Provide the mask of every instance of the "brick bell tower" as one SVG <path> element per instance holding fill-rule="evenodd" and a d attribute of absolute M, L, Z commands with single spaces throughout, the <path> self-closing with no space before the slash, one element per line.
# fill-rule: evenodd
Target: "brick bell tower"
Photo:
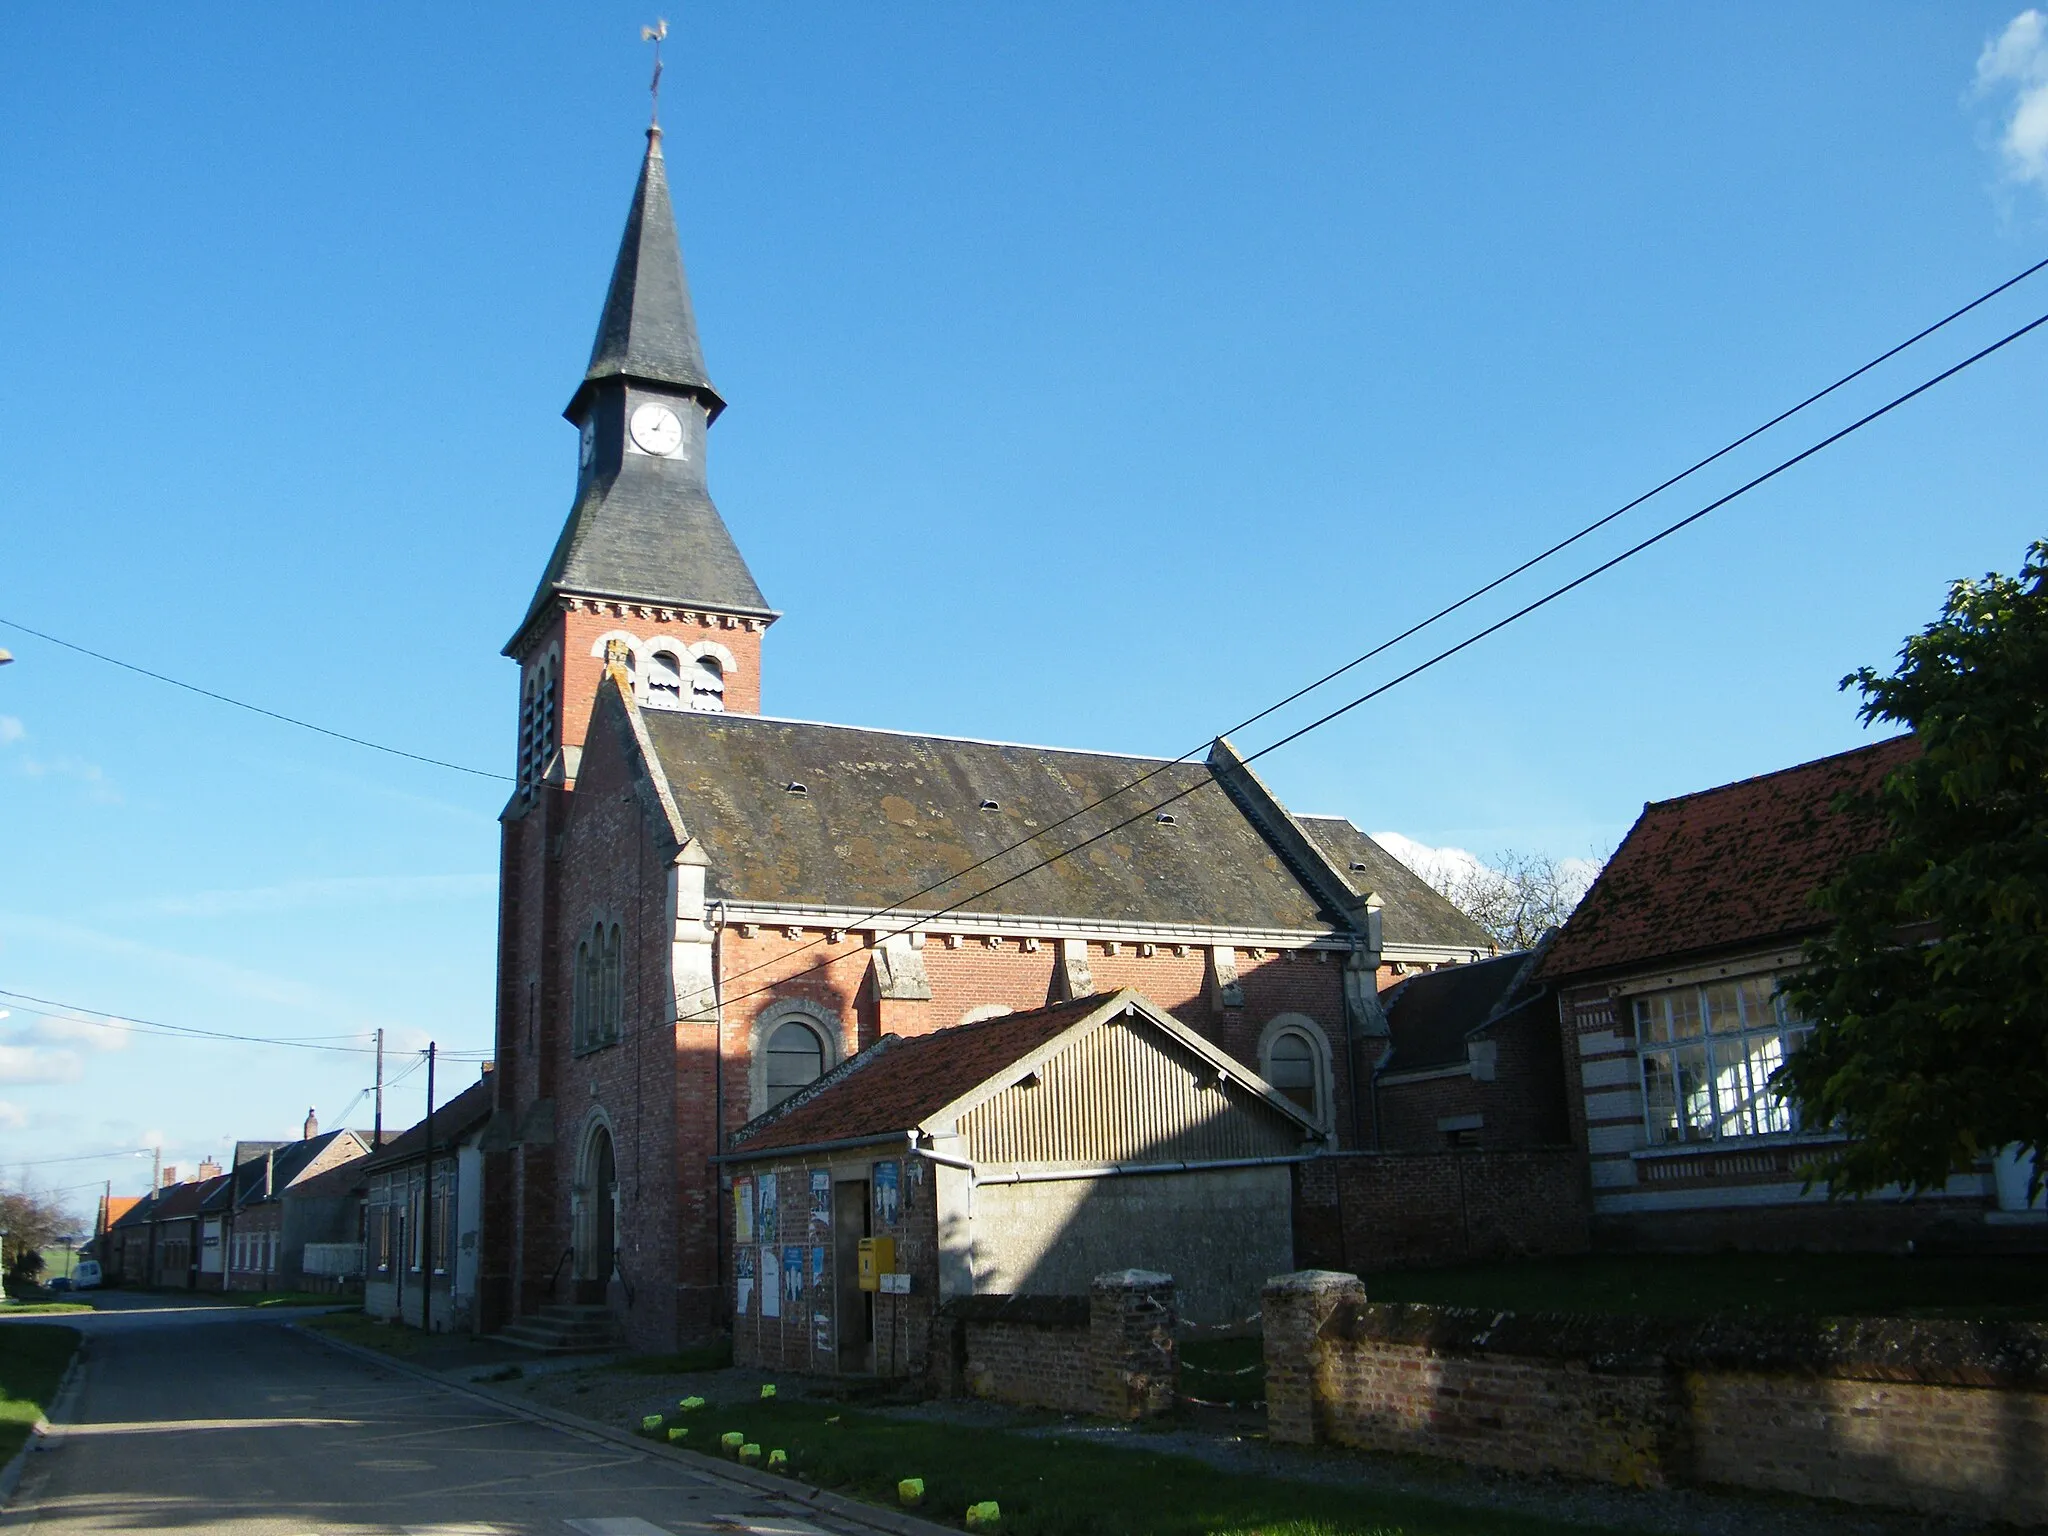
<path fill-rule="evenodd" d="M 530 800 L 544 781 L 571 786 L 609 641 L 623 642 L 638 699 L 647 707 L 759 713 L 761 637 L 778 614 L 769 607 L 707 490 L 705 455 L 708 428 L 725 407 L 705 369 L 671 206 L 659 126 L 652 128 L 585 376 L 563 414 L 579 430 L 579 468 L 573 506 L 524 619 L 503 652 L 520 664 L 517 800 Z"/>

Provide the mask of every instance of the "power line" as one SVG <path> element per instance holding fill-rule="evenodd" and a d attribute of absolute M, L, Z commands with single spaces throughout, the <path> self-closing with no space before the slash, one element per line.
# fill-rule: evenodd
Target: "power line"
<path fill-rule="evenodd" d="M 175 678 L 39 630 L 0 615 L 0 624 L 101 662 L 285 724 L 374 751 L 468 775 L 513 783 L 512 776 L 446 761 L 339 731 Z"/>
<path fill-rule="evenodd" d="M 81 1154 L 24 1161 L 0 1158 L 0 1167 L 12 1168 L 44 1166 L 74 1162 L 150 1155 L 156 1148 L 142 1147 L 95 1153 Z"/>
<path fill-rule="evenodd" d="M 39 1016 L 147 1036 L 248 1043 L 331 1052 L 374 1055 L 375 1046 L 325 1043 L 368 1038 L 366 1031 L 331 1036 L 290 1038 L 224 1032 L 152 1021 L 0 988 L 0 996 L 30 1005 L 22 1010 Z M 490 1059 L 489 1051 L 466 1050 L 442 1053 L 459 1058 Z M 52 1014 L 48 1009 L 65 1010 Z"/>
<path fill-rule="evenodd" d="M 917 900 L 1044 838 L 1050 833 L 1139 788 L 1169 768 L 1192 759 L 1214 739 L 1247 729 L 1484 597 L 1804 411 L 2048 267 L 2046 257 L 1976 297 L 1646 491 L 1283 698 L 1156 766 L 1124 785 L 975 862 L 847 925 L 859 928 L 901 910 Z M 742 969 L 732 980 L 787 961 L 790 955 L 818 947 L 826 941 L 814 939 L 774 959 Z"/>
<path fill-rule="evenodd" d="M 1243 758 L 1247 765 L 1281 749 L 1554 602 L 1768 482 L 2047 324 L 2045 313 L 1710 502 L 1484 628 Z M 1073 844 L 898 930 L 903 931 L 948 915 L 1036 871 L 1069 856 L 1205 788 L 1217 786 L 1214 778 L 1198 781 Z M 741 1002 L 787 982 L 821 971 L 847 956 L 833 957 L 721 1002 Z"/>

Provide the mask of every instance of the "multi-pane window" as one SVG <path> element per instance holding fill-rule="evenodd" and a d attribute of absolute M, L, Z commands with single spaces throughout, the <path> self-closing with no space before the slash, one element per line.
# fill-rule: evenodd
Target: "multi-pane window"
<path fill-rule="evenodd" d="M 783 1024 L 774 1030 L 768 1040 L 766 1071 L 766 1106 L 773 1107 L 816 1080 L 822 1074 L 824 1062 L 824 1044 L 816 1032 L 804 1024 L 792 1021 Z"/>
<path fill-rule="evenodd" d="M 1286 1030 L 1274 1036 L 1268 1049 L 1264 1075 L 1270 1085 L 1314 1117 L 1321 1117 L 1316 1051 L 1311 1041 L 1298 1030 Z"/>
<path fill-rule="evenodd" d="M 453 1223 L 454 1187 L 453 1167 L 444 1164 L 435 1170 L 432 1181 L 433 1215 L 432 1222 L 433 1268 L 438 1274 L 448 1271 Z"/>
<path fill-rule="evenodd" d="M 619 924 L 599 924 L 578 944 L 573 978 L 572 1015 L 572 1036 L 577 1049 L 589 1049 L 620 1037 L 622 1016 L 622 931 Z"/>
<path fill-rule="evenodd" d="M 1667 991 L 1634 999 L 1635 1025 L 1642 1067 L 1648 1136 L 1651 1145 L 1714 1140 L 1787 1132 L 1800 1129 L 1793 1107 L 1773 1096 L 1768 1085 L 1773 1073 L 1811 1032 L 1812 1026 L 1792 1013 L 1773 977 L 1762 976 Z"/>

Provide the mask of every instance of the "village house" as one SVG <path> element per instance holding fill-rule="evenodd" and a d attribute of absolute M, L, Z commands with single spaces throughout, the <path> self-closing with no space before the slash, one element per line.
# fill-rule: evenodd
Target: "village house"
<path fill-rule="evenodd" d="M 904 1038 L 887 1036 L 738 1131 L 721 1163 L 731 1171 L 734 1245 L 727 1262 L 737 1363 L 829 1373 L 923 1376 L 936 1308 L 960 1296 L 1085 1296 L 1096 1274 L 1135 1267 L 1177 1277 L 1180 1313 L 1199 1322 L 1230 1322 L 1254 1313 L 1266 1278 L 1292 1267 L 1290 1169 L 1321 1152 L 1331 1134 L 1300 1103 L 1264 1082 L 1163 1009 L 1127 990 Z"/>
<path fill-rule="evenodd" d="M 1802 942 L 1829 926 L 1812 895 L 1883 833 L 1832 808 L 1837 795 L 1867 793 L 1919 750 L 1912 737 L 1901 737 L 1694 794 L 1649 804 L 1563 930 L 1541 967 L 1541 978 L 1558 990 L 1573 1133 L 1587 1158 L 1595 1239 L 1608 1246 L 1697 1249 L 1725 1247 L 1884 1248 L 1942 1238 L 1967 1239 L 1997 1204 L 1991 1169 L 1957 1176 L 1944 1189 L 1907 1200 L 1894 1191 L 1830 1203 L 1825 1186 L 1807 1187 L 1802 1164 L 1839 1138 L 1830 1127 L 1809 1125 L 1768 1089 L 1769 1077 L 1810 1031 L 1778 989 L 1802 963 Z"/>
<path fill-rule="evenodd" d="M 364 1311 L 369 1315 L 442 1332 L 474 1329 L 483 1161 L 480 1142 L 493 1110 L 493 1075 L 488 1069 L 477 1081 L 363 1161 L 353 1164 L 365 1189 Z"/>
<path fill-rule="evenodd" d="M 309 1110 L 300 1141 L 262 1144 L 237 1143 L 233 1173 L 209 1196 L 203 1208 L 206 1220 L 218 1223 L 222 1255 L 222 1288 L 230 1291 L 292 1289 L 301 1266 L 303 1238 L 295 1246 L 287 1229 L 287 1197 L 295 1187 L 364 1157 L 370 1150 L 368 1137 L 351 1129 L 320 1133 L 315 1115 Z"/>
<path fill-rule="evenodd" d="M 588 368 L 564 413 L 580 432 L 577 486 L 568 521 L 506 652 L 520 667 L 515 791 L 503 813 L 494 1121 L 488 1129 L 479 1323 L 491 1332 L 552 1305 L 605 1307 L 636 1347 L 662 1351 L 724 1332 L 733 1315 L 720 1257 L 734 1248 L 731 1170 L 717 1161 L 738 1129 L 877 1043 L 1131 988 L 1286 1097 L 1331 1144 L 1370 1148 L 1375 1137 L 1367 1081 L 1387 1042 L 1378 989 L 1401 976 L 1492 954 L 1486 935 L 1342 818 L 1296 818 L 1224 739 L 1196 763 L 777 719 L 762 714 L 763 638 L 775 619 L 706 486 L 706 433 L 725 406 L 706 373 L 682 268 L 658 129 L 652 129 Z"/>

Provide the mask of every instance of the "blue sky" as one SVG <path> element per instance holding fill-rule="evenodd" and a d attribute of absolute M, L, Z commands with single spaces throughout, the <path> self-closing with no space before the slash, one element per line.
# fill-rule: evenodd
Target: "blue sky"
<path fill-rule="evenodd" d="M 1354 6 L 704 7 L 675 15 L 664 116 L 683 238 L 711 373 L 732 405 L 711 439 L 713 490 L 781 620 L 766 643 L 772 714 L 1173 755 L 1648 486 L 2048 251 L 2048 43 L 2006 4 L 1403 9 Z M 445 759 L 510 771 L 514 673 L 499 656 L 567 508 L 576 442 L 558 413 L 582 371 L 646 120 L 643 7 L 361 5 L 327 10 L 14 7 L 0 30 L 0 614 L 258 703 Z M 1535 618 L 1261 764 L 1288 802 L 1442 846 L 1579 855 L 1612 847 L 1645 801 L 1792 763 L 1863 739 L 1837 680 L 1931 617 L 1950 577 L 2012 567 L 2046 527 L 2048 334 L 2020 345 Z M 152 1021 L 300 1039 L 389 1030 L 397 1069 L 428 1037 L 473 1052 L 489 1045 L 498 785 L 322 741 L 1 632 L 20 660 L 0 673 L 0 987 Z M 143 1188 L 147 1158 L 45 1162 L 158 1140 L 174 1163 L 341 1113 L 371 1075 L 364 1055 L 168 1041 L 53 1020 L 17 1006 L 0 1025 L 0 1176 Z M 1556 567 L 1568 576 L 2048 307 L 2048 274 L 1595 540 Z M 1453 639 L 1540 591 L 1536 572 L 1446 632 Z M 1356 675 L 1363 688 L 1427 653 L 1412 643 Z M 393 1121 L 421 1112 L 419 1072 L 392 1092 Z M 1245 733 L 1254 748 L 1311 711 Z"/>

